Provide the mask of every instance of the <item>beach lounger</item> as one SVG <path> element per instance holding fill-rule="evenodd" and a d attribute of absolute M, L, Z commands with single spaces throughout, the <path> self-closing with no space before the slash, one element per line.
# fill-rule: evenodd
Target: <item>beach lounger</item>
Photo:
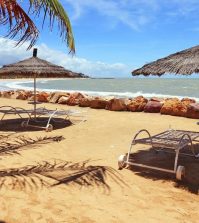
<path fill-rule="evenodd" d="M 199 152 L 197 155 L 194 149 L 193 142 L 199 142 L 198 137 L 199 139 L 199 132 L 190 131 L 178 130 L 168 130 L 153 136 L 145 129 L 143 129 L 138 132 L 134 137 L 131 143 L 128 153 L 124 155 L 119 156 L 118 163 L 119 169 L 122 169 L 129 165 L 152 169 L 155 170 L 162 171 L 175 174 L 178 180 L 182 180 L 185 174 L 185 170 L 184 166 L 178 165 L 178 160 L 179 154 L 181 154 L 187 156 L 192 156 L 196 158 L 199 158 Z M 172 152 L 175 154 L 174 167 L 172 170 L 163 168 L 156 167 L 151 165 L 146 165 L 139 163 L 133 162 L 133 161 L 130 156 L 132 152 L 132 148 L 137 144 L 140 144 L 149 145 L 157 151 Z M 184 152 L 184 154 L 180 151 L 189 145 L 190 145 L 191 153 Z M 147 137 L 138 139 L 138 136 L 142 133 L 146 133 Z"/>
<path fill-rule="evenodd" d="M 79 118 L 79 123 L 86 120 L 85 111 L 84 113 L 76 110 L 60 110 L 56 109 L 54 110 L 46 109 L 45 107 L 41 108 L 31 109 L 33 110 L 28 110 L 18 107 L 7 106 L 4 106 L 0 107 L 0 113 L 2 113 L 1 122 L 5 117 L 7 115 L 17 115 L 21 118 L 23 118 L 21 114 L 25 114 L 27 120 L 23 121 L 21 124 L 22 127 L 26 127 L 30 126 L 35 127 L 42 128 L 49 132 L 53 130 L 53 126 L 50 121 L 58 122 L 62 122 L 67 119 L 68 120 L 73 124 L 75 124 L 73 120 L 74 117 Z M 57 118 L 61 118 L 61 120 L 59 119 L 54 119 Z M 42 117 L 43 121 L 40 121 Z"/>
<path fill-rule="evenodd" d="M 30 117 L 30 114 L 32 110 L 27 110 L 23 108 L 19 107 L 5 106 L 1 106 L 0 109 L 0 113 L 2 113 L 2 117 L 1 117 L 0 121 L 2 121 L 6 115 L 17 115 L 21 118 L 22 118 L 22 114 L 24 114 L 28 116 L 26 117 Z"/>

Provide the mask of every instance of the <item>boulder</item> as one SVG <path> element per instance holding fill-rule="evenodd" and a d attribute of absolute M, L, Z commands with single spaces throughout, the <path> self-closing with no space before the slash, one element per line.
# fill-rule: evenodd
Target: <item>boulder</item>
<path fill-rule="evenodd" d="M 178 98 L 167 98 L 163 101 L 167 102 L 166 101 L 179 102 L 181 100 Z"/>
<path fill-rule="evenodd" d="M 91 103 L 91 101 L 94 99 L 91 97 L 87 97 L 83 98 L 80 98 L 79 101 L 79 106 L 82 107 L 90 107 Z"/>
<path fill-rule="evenodd" d="M 157 101 L 148 101 L 145 107 L 144 108 L 144 112 L 155 113 L 159 113 L 163 105 L 161 102 Z"/>
<path fill-rule="evenodd" d="M 199 119 L 199 103 L 193 103 L 189 104 L 187 111 L 187 116 L 186 117 L 190 118 Z"/>
<path fill-rule="evenodd" d="M 152 97 L 149 101 L 159 102 L 164 103 L 164 99 L 162 98 Z"/>
<path fill-rule="evenodd" d="M 128 103 L 127 108 L 129 111 L 136 112 L 140 112 L 144 110 L 144 108 L 148 101 L 148 99 L 147 99 L 142 96 L 139 96 L 133 99 Z"/>
<path fill-rule="evenodd" d="M 70 94 L 66 92 L 54 92 L 50 94 L 48 98 L 48 101 L 51 103 L 57 103 L 60 97 L 64 96 L 68 97 Z"/>
<path fill-rule="evenodd" d="M 79 104 L 79 100 L 86 97 L 84 94 L 77 92 L 70 94 L 69 98 L 68 96 L 67 105 L 68 105 L 72 106 L 77 105 Z"/>
<path fill-rule="evenodd" d="M 67 104 L 67 103 L 69 97 L 65 96 L 61 96 L 58 101 L 58 104 Z"/>
<path fill-rule="evenodd" d="M 112 99 L 108 101 L 107 102 L 106 108 L 107 110 L 116 111 L 126 111 L 127 109 L 127 105 L 129 101 L 128 99 L 119 99 L 115 98 L 113 99 Z"/>
<path fill-rule="evenodd" d="M 29 96 L 28 92 L 27 94 L 26 91 L 16 91 L 18 92 L 14 92 L 17 94 L 16 99 L 25 100 L 27 100 Z M 15 94 L 14 93 L 14 95 L 15 95 Z M 13 97 L 13 96 L 12 95 L 12 97 Z"/>
<path fill-rule="evenodd" d="M 193 99 L 188 98 L 184 98 L 180 101 L 182 102 L 183 102 L 183 103 L 188 105 L 192 103 L 196 103 L 197 102 Z"/>
<path fill-rule="evenodd" d="M 90 102 L 90 106 L 91 108 L 100 109 L 105 109 L 107 105 L 108 102 L 106 102 L 108 101 L 102 98 L 96 97 L 97 98 L 93 98 Z"/>
<path fill-rule="evenodd" d="M 6 98 L 10 98 L 8 99 L 12 98 L 12 97 L 15 93 L 16 92 L 12 90 L 10 91 L 2 91 L 2 93 L 1 97 Z M 16 94 L 16 96 L 17 96 L 17 95 Z M 16 98 L 16 97 L 15 96 L 15 98 Z"/>
<path fill-rule="evenodd" d="M 187 112 L 187 108 L 188 106 L 184 103 L 179 100 L 179 99 L 168 99 L 170 100 L 166 100 L 160 111 L 161 114 L 163 114 L 177 116 L 181 116 L 185 117 Z"/>
<path fill-rule="evenodd" d="M 50 93 L 43 92 L 39 92 L 36 97 L 38 102 L 48 102 L 49 94 Z"/>

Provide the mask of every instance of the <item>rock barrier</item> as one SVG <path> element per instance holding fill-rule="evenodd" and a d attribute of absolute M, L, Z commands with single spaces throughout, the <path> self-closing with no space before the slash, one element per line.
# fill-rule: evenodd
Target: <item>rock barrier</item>
<path fill-rule="evenodd" d="M 41 92 L 37 91 L 36 96 L 36 101 L 42 102 L 64 104 L 71 106 L 89 107 L 95 109 L 104 109 L 112 111 L 121 111 L 138 112 L 155 113 L 159 113 L 164 115 L 168 115 L 185 117 L 189 118 L 198 119 L 199 117 L 199 104 L 193 99 L 188 98 L 184 98 L 181 100 L 178 98 L 158 98 L 154 97 L 150 99 L 140 96 L 133 98 L 125 98 L 103 97 L 97 97 L 91 96 L 77 92 L 72 93 L 64 92 L 54 92 L 50 93 L 46 92 Z M 17 90 L 11 90 L 7 91 L 0 91 L 0 97 L 4 98 L 13 99 L 25 100 L 34 101 L 34 95 L 33 91 Z"/>

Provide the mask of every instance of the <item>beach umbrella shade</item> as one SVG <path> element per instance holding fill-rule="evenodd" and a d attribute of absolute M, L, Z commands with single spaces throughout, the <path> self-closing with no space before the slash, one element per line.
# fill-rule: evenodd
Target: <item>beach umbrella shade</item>
<path fill-rule="evenodd" d="M 4 65 L 0 70 L 0 78 L 13 78 L 11 79 L 20 78 L 34 78 L 34 113 L 36 114 L 36 85 L 36 79 L 37 77 L 44 78 L 68 78 L 85 77 L 87 77 L 80 73 L 75 73 L 69 70 L 66 70 L 64 67 L 58 66 L 47 61 L 41 59 L 37 57 L 37 51 L 36 47 L 33 51 L 33 55 L 32 57 L 19 62 L 8 65 Z"/>
<path fill-rule="evenodd" d="M 191 48 L 175 53 L 163 58 L 147 64 L 140 68 L 132 71 L 132 75 L 134 76 L 141 75 L 147 76 L 152 75 L 156 75 L 160 76 L 167 73 L 175 74 L 190 75 L 193 73 L 199 73 L 199 46 L 196 46 Z"/>

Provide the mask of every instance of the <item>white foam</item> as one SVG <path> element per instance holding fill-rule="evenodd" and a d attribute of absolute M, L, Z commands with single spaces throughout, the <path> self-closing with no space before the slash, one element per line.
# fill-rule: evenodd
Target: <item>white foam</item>
<path fill-rule="evenodd" d="M 18 89 L 31 90 L 34 88 L 30 87 L 29 87 L 21 85 L 21 84 L 32 83 L 32 81 L 28 80 L 30 81 L 17 81 L 11 82 L 9 81 L 4 84 L 5 86 L 6 87 L 12 89 Z"/>
<path fill-rule="evenodd" d="M 133 98 L 141 95 L 147 98 L 157 97 L 160 98 L 174 98 L 176 97 L 180 99 L 185 98 L 189 98 L 194 99 L 199 102 L 199 98 L 195 97 L 191 97 L 186 95 L 174 95 L 155 93 L 145 93 L 141 91 L 133 92 L 111 92 L 99 91 L 95 91 L 77 90 L 79 89 L 71 90 L 53 89 L 43 89 L 37 88 L 38 91 L 55 92 L 61 91 L 64 92 L 68 92 L 72 93 L 74 92 L 78 92 L 89 95 L 94 96 L 102 96 L 106 97 L 109 96 L 113 96 L 119 98 Z M 25 86 L 21 84 L 32 83 L 34 82 L 30 80 L 27 81 L 25 80 L 22 81 L 16 81 L 12 82 L 8 81 L 7 83 L 6 80 L 3 86 L 5 86 L 11 89 L 16 89 L 33 90 L 33 87 Z M 46 83 L 48 81 L 44 80 L 41 80 L 38 82 L 42 83 Z"/>

